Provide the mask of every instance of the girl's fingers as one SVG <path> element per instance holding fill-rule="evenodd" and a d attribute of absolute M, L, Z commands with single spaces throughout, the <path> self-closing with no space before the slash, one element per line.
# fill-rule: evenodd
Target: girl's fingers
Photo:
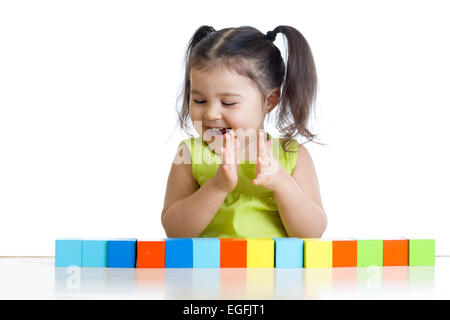
<path fill-rule="evenodd" d="M 225 152 L 226 152 L 224 148 L 225 147 L 221 147 L 221 161 L 224 166 L 226 161 L 225 157 L 226 159 Z"/>
<path fill-rule="evenodd" d="M 268 163 L 267 159 L 262 157 L 258 157 L 258 161 L 259 161 L 261 167 L 264 167 L 268 165 Z"/>
<path fill-rule="evenodd" d="M 228 138 L 227 142 L 229 143 L 229 158 L 230 164 L 234 164 L 235 156 L 235 140 L 233 134 L 233 132 L 231 132 L 228 134 Z"/>
<path fill-rule="evenodd" d="M 228 147 L 228 143 L 226 135 L 224 135 L 223 140 L 223 148 L 222 146 L 223 154 L 223 164 L 225 165 L 229 163 L 229 155 L 228 157 L 229 152 Z"/>
<path fill-rule="evenodd" d="M 260 129 L 258 136 L 258 157 L 263 157 L 261 156 L 265 153 L 264 150 L 265 150 L 264 145 L 264 139 L 263 134 Z"/>
<path fill-rule="evenodd" d="M 226 135 L 224 135 L 224 140 L 223 138 L 225 153 L 225 163 L 228 163 L 228 143 Z"/>
<path fill-rule="evenodd" d="M 230 133 L 226 133 L 224 136 L 225 150 L 225 158 L 224 163 L 229 164 L 236 164 L 237 162 L 238 147 L 236 141 L 238 140 L 234 138 L 234 134 L 235 133 L 231 132 Z"/>
<path fill-rule="evenodd" d="M 253 180 L 253 184 L 258 185 L 256 184 L 261 184 L 263 183 L 263 179 L 260 175 L 256 175 L 258 176 Z"/>
<path fill-rule="evenodd" d="M 230 149 L 231 145 L 228 132 L 227 134 L 226 132 L 225 136 L 225 140 L 226 158 L 227 164 L 230 164 L 231 162 L 231 157 L 232 153 Z"/>
<path fill-rule="evenodd" d="M 270 158 L 270 154 L 271 140 L 265 141 L 265 136 L 264 132 L 261 132 L 260 135 L 260 141 L 261 145 L 260 148 L 260 152 L 258 156 L 262 158 L 262 162 L 265 166 L 267 164 Z"/>
<path fill-rule="evenodd" d="M 234 139 L 235 149 L 234 148 L 235 152 L 235 164 L 237 165 L 239 162 L 239 141 L 238 139 Z"/>
<path fill-rule="evenodd" d="M 253 184 L 255 184 L 255 185 L 260 183 L 260 175 L 261 174 L 257 173 L 255 179 L 253 180 Z"/>
<path fill-rule="evenodd" d="M 272 140 L 269 140 L 267 146 L 267 157 L 270 158 L 272 153 Z"/>
<path fill-rule="evenodd" d="M 224 136 L 223 143 L 221 150 L 222 148 L 222 163 L 225 164 L 226 164 L 226 145 L 225 138 Z"/>

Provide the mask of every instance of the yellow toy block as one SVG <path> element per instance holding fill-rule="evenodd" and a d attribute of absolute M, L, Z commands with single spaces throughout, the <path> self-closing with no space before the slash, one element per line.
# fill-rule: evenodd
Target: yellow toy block
<path fill-rule="evenodd" d="M 274 239 L 256 238 L 247 238 L 247 268 L 274 268 Z"/>
<path fill-rule="evenodd" d="M 332 268 L 332 241 L 326 241 L 318 239 L 304 239 L 304 268 Z"/>

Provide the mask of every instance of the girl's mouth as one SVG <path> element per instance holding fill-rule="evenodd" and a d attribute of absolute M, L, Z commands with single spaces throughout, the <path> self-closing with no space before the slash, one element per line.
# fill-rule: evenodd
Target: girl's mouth
<path fill-rule="evenodd" d="M 230 128 L 207 128 L 207 130 L 210 130 L 212 136 L 220 136 L 224 135 L 232 129 Z"/>

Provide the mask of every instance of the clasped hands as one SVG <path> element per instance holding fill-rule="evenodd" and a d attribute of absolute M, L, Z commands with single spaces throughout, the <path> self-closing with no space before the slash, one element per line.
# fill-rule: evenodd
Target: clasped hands
<path fill-rule="evenodd" d="M 258 130 L 256 173 L 256 178 L 252 181 L 253 185 L 260 185 L 270 190 L 275 191 L 283 182 L 287 173 L 284 169 L 274 157 L 272 151 L 272 140 L 264 141 L 264 134 L 262 130 Z M 221 148 L 221 163 L 213 179 L 217 187 L 224 191 L 229 192 L 235 188 L 238 180 L 240 143 L 232 129 L 223 136 L 224 142 Z"/>

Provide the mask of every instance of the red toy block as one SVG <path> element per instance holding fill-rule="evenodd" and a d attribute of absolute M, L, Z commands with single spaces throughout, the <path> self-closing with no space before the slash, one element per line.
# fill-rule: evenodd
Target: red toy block
<path fill-rule="evenodd" d="M 383 240 L 383 266 L 409 266 L 409 244 L 408 239 L 393 239 L 391 240 Z"/>
<path fill-rule="evenodd" d="M 231 238 L 220 238 L 220 268 L 247 268 L 247 239 Z"/>
<path fill-rule="evenodd" d="M 332 244 L 333 248 L 332 250 L 333 254 L 332 263 L 332 267 L 357 267 L 357 240 L 347 239 L 349 240 L 333 240 Z"/>
<path fill-rule="evenodd" d="M 136 268 L 165 268 L 165 244 L 164 240 L 139 241 L 138 239 L 137 246 L 137 253 Z"/>

